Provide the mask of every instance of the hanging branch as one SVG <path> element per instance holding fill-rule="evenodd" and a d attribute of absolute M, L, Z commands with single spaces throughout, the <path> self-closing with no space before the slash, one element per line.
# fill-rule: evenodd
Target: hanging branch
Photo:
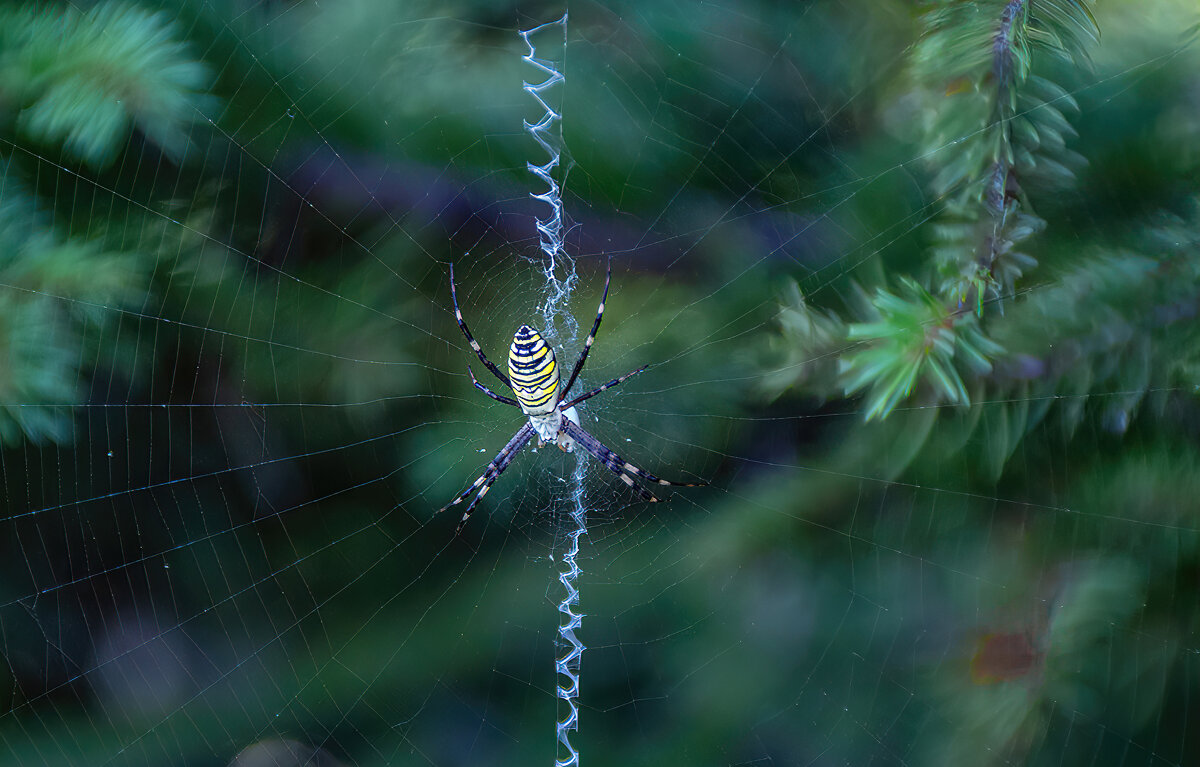
<path fill-rule="evenodd" d="M 0 101 L 9 113 L 17 114 L 17 128 L 24 137 L 41 141 L 60 142 L 69 155 L 99 168 L 116 158 L 133 125 L 162 149 L 178 158 L 186 147 L 188 127 L 212 100 L 202 93 L 212 76 L 177 37 L 165 14 L 153 13 L 125 3 L 101 3 L 81 12 L 72 7 L 56 12 L 30 7 L 0 9 Z"/>
<path fill-rule="evenodd" d="M 1057 58 L 1077 67 L 1085 62 L 1084 47 L 1099 35 L 1087 5 L 1080 0 L 1006 0 L 995 15 L 980 12 L 979 4 L 939 3 L 926 14 L 926 34 L 913 54 L 913 75 L 922 88 L 927 109 L 926 151 L 936 172 L 930 190 L 946 203 L 944 219 L 936 226 L 933 259 L 939 278 L 936 292 L 981 316 L 985 300 L 1010 295 L 1018 279 L 1038 262 L 1015 247 L 1046 225 L 1034 212 L 1026 190 L 1053 191 L 1069 187 L 1084 159 L 1064 145 L 1076 135 L 1063 113 L 1078 111 L 1073 97 L 1045 78 L 1030 75 L 1034 55 Z"/>
<path fill-rule="evenodd" d="M 862 300 L 860 321 L 845 323 L 836 317 L 816 316 L 804 323 L 793 318 L 813 311 L 798 294 L 786 308 L 796 370 L 806 367 L 805 361 L 836 355 L 843 395 L 867 392 L 866 418 L 882 418 L 921 387 L 925 402 L 970 405 L 965 375 L 987 375 L 1004 351 L 980 325 L 986 303 L 1003 309 L 1003 298 L 1013 295 L 1018 279 L 1038 263 L 1018 246 L 1045 226 L 1030 204 L 1029 189 L 1058 190 L 1070 184 L 1083 159 L 1065 146 L 1074 133 L 1063 113 L 1078 108 L 1064 89 L 1030 73 L 1034 56 L 1054 57 L 1077 67 L 1085 61 L 1085 46 L 1099 37 L 1087 0 L 996 0 L 968 3 L 939 0 L 929 3 L 924 19 L 925 36 L 914 46 L 909 73 L 917 83 L 918 114 L 925 115 L 923 152 L 932 167 L 931 191 L 945 205 L 941 220 L 934 225 L 928 277 L 901 276 L 896 289 L 883 285 Z M 840 348 L 829 344 L 834 331 L 842 332 Z"/>
<path fill-rule="evenodd" d="M 177 159 L 182 155 L 195 120 L 212 101 L 204 90 L 213 75 L 191 50 L 167 15 L 117 1 L 88 4 L 88 9 L 43 7 L 39 4 L 7 4 L 0 9 L 0 137 L 9 151 L 0 161 L 0 305 L 0 342 L 5 366 L 0 381 L 0 445 L 11 446 L 23 442 L 68 442 L 74 438 L 74 409 L 88 398 L 87 371 L 105 351 L 92 349 L 84 339 L 105 338 L 116 310 L 143 301 L 155 268 L 155 250 L 137 247 L 97 225 L 85 233 L 59 223 L 62 215 L 42 194 L 43 182 L 28 171 L 56 161 L 39 155 L 60 156 L 63 163 L 83 163 L 82 172 L 109 167 L 126 149 L 132 129 Z"/>

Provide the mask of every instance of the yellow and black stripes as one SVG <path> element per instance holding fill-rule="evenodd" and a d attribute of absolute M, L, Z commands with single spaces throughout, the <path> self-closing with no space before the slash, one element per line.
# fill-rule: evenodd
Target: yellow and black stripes
<path fill-rule="evenodd" d="M 542 414 L 552 412 L 557 405 L 556 396 L 560 380 L 554 352 L 536 330 L 523 324 L 514 336 L 510 351 L 508 367 L 510 384 L 524 412 L 528 414 Z"/>
<path fill-rule="evenodd" d="M 515 393 L 516 400 L 494 393 L 478 381 L 468 364 L 468 371 L 472 384 L 486 395 L 503 404 L 520 407 L 529 419 L 489 464 L 483 474 L 441 510 L 461 504 L 474 493 L 461 518 L 458 529 L 462 529 L 476 506 L 525 445 L 538 435 L 539 444 L 556 442 L 561 446 L 578 443 L 645 501 L 658 503 L 658 499 L 634 478 L 659 485 L 698 486 L 705 483 L 678 483 L 664 480 L 631 464 L 605 446 L 571 419 L 573 406 L 616 386 L 645 370 L 644 366 L 568 400 L 567 395 L 583 368 L 603 317 L 611 275 L 611 265 L 606 276 L 604 290 L 593 325 L 565 387 L 561 383 L 554 352 L 537 331 L 524 324 L 514 336 L 510 352 L 507 376 L 489 360 L 468 329 L 458 305 L 452 265 L 450 266 L 450 283 L 455 319 L 472 350 L 488 370 Z"/>

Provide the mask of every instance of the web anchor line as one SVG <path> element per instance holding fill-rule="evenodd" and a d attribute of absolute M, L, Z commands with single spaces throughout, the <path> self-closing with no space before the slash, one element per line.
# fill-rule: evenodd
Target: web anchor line
<path fill-rule="evenodd" d="M 561 318 L 567 336 L 574 338 L 578 328 L 572 316 L 564 311 L 576 280 L 573 265 L 564 248 L 564 215 L 561 185 L 554 175 L 560 168 L 562 150 L 561 113 L 548 103 L 548 92 L 566 81 L 560 66 L 549 58 L 539 58 L 532 37 L 556 25 L 562 28 L 561 42 L 565 56 L 568 14 L 564 13 L 559 19 L 519 32 L 527 47 L 523 60 L 545 74 L 545 79 L 538 83 L 524 82 L 522 87 L 542 108 L 542 116 L 534 123 L 523 120 L 524 129 L 547 155 L 544 163 L 527 162 L 527 169 L 545 184 L 545 191 L 529 195 L 548 206 L 547 216 L 535 218 L 540 248 L 546 257 L 544 272 L 547 294 L 541 310 L 549 340 L 560 341 L 557 324 Z M 587 520 L 583 497 L 584 457 L 581 453 L 572 476 L 571 513 L 572 528 L 567 538 L 567 548 L 561 559 L 559 578 L 566 595 L 557 605 L 560 616 L 555 666 L 557 676 L 556 693 L 559 702 L 556 729 L 558 748 L 555 767 L 579 767 L 579 753 L 570 740 L 571 733 L 578 730 L 578 703 L 581 661 L 585 646 L 576 635 L 584 615 L 578 611 L 580 593 L 576 584 L 581 571 L 577 561 L 581 538 L 587 534 Z M 560 278 L 557 271 L 562 264 L 566 274 Z"/>

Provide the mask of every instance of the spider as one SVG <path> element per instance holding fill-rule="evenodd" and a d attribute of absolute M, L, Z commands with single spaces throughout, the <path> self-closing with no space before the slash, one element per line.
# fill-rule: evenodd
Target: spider
<path fill-rule="evenodd" d="M 630 464 L 581 427 L 574 406 L 615 386 L 644 371 L 649 366 L 643 366 L 568 401 L 566 397 L 583 368 L 603 316 L 611 275 L 611 261 L 607 270 L 604 290 L 594 323 L 566 385 L 562 386 L 554 352 L 536 329 L 523 324 L 515 333 L 510 350 L 507 376 L 487 357 L 467 327 L 457 301 L 453 264 L 450 265 L 450 288 L 457 324 L 483 365 L 516 394 L 516 400 L 494 393 L 478 381 L 468 364 L 468 372 L 475 387 L 496 401 L 520 408 L 529 419 L 488 465 L 484 473 L 439 512 L 461 503 L 474 491 L 479 491 L 467 507 L 457 528 L 460 532 L 475 507 L 519 452 L 537 434 L 539 448 L 550 442 L 569 453 L 577 443 L 638 494 L 642 500 L 653 503 L 661 501 L 631 477 L 630 473 L 657 485 L 696 487 L 705 483 L 681 483 L 664 480 Z"/>

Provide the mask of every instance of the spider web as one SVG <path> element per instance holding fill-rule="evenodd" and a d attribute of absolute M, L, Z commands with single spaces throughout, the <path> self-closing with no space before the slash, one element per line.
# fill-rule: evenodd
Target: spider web
<path fill-rule="evenodd" d="M 546 289 L 527 162 L 543 160 L 521 123 L 536 118 L 518 31 L 561 16 L 562 8 L 352 0 L 341 3 L 177 3 L 164 13 L 172 32 L 210 73 L 212 101 L 198 107 L 181 160 L 136 130 L 112 165 L 99 170 L 43 142 L 5 139 L 6 182 L 27 184 L 47 208 L 48 227 L 118 245 L 144 259 L 135 297 L 109 304 L 9 278 L 0 290 L 53 303 L 64 313 L 102 312 L 64 351 L 80 368 L 81 405 L 51 409 L 65 426 L 61 436 L 10 440 L 4 452 L 1 761 L 12 764 L 167 765 L 549 764 L 554 758 L 557 569 L 567 536 L 575 459 L 550 448 L 523 451 L 456 537 L 457 515 L 433 513 L 474 479 L 523 422 L 520 414 L 475 392 L 464 369 L 475 360 L 452 318 L 447 276 L 453 261 L 464 318 L 492 360 L 502 364 L 514 329 L 539 315 Z M 1002 480 L 980 481 L 958 463 L 907 472 L 901 443 L 888 464 L 843 448 L 863 419 L 860 404 L 773 399 L 760 385 L 785 282 L 803 277 L 809 295 L 854 296 L 846 274 L 871 260 L 912 258 L 941 207 L 921 191 L 920 153 L 904 140 L 905 101 L 887 92 L 916 32 L 908 4 L 848 1 L 786 5 L 572 4 L 564 101 L 566 249 L 578 276 L 568 311 L 589 328 L 611 257 L 613 290 L 579 392 L 649 363 L 650 369 L 582 407 L 582 425 L 631 463 L 672 480 L 711 482 L 648 507 L 593 461 L 585 476 L 589 529 L 580 558 L 584 626 L 580 731 L 572 738 L 588 764 L 1184 764 L 1197 758 L 1195 578 L 1197 559 L 1196 452 L 1168 453 L 1144 435 L 1119 443 L 1104 407 L 1088 411 L 1067 453 L 1051 425 L 1032 429 L 1012 450 Z M 1167 2 L 1141 27 L 1119 3 L 1100 16 L 1107 38 L 1077 124 L 1127 118 L 1147 90 L 1166 87 L 1192 50 L 1154 38 L 1186 14 Z M 1131 452 L 1163 477 L 1160 495 L 1117 497 L 1103 459 Z M 925 430 L 936 408 L 914 406 L 894 413 L 901 430 Z M 564 320 L 558 365 L 573 365 L 581 341 Z M 1013 475 L 1044 477 L 1039 493 L 1025 494 Z M 1092 192 L 1123 201 L 1111 177 Z M 42 413 L 44 401 L 21 401 L 9 409 Z"/>

